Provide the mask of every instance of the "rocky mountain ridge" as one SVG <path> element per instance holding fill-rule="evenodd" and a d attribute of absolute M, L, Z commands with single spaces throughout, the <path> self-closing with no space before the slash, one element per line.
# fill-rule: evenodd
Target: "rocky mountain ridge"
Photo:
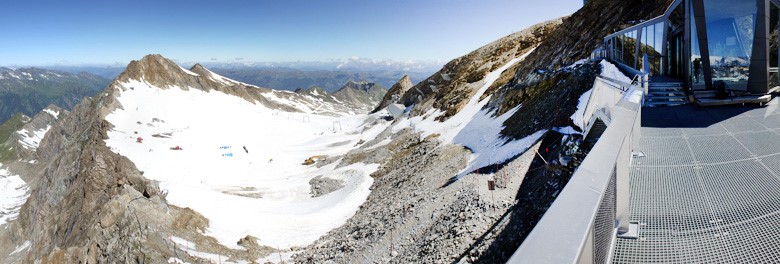
<path fill-rule="evenodd" d="M 527 54 L 540 44 L 552 32 L 563 22 L 563 17 L 535 25 L 490 43 L 466 55 L 449 62 L 438 72 L 410 88 L 401 97 L 400 102 L 407 106 L 414 105 L 412 115 L 420 115 L 429 109 L 437 109 L 445 113 L 438 120 L 445 120 L 459 111 L 484 82 L 481 82 L 487 73 L 499 68 L 511 60 Z"/>
<path fill-rule="evenodd" d="M 51 104 L 59 105 L 66 109 L 70 109 L 87 96 L 92 96 L 107 85 L 111 81 L 102 77 L 84 72 L 76 74 L 66 72 L 36 68 L 23 68 L 13 69 L 0 67 L 0 102 L 0 122 L 3 122 L 15 114 L 21 112 L 29 116 L 36 114 Z"/>
<path fill-rule="evenodd" d="M 338 104 L 342 104 L 356 110 L 356 113 L 366 113 L 375 108 L 379 103 L 381 99 L 388 91 L 380 84 L 365 82 L 357 82 L 349 81 L 341 88 L 333 93 L 329 93 L 319 86 L 313 86 L 305 90 L 298 88 L 294 93 L 307 95 L 329 103 Z"/>
<path fill-rule="evenodd" d="M 414 86 L 410 78 L 408 75 L 404 75 L 401 79 L 396 82 L 387 92 L 383 97 L 379 105 L 371 112 L 376 112 L 381 110 L 391 104 L 395 104 L 400 102 L 401 96 Z"/>
<path fill-rule="evenodd" d="M 357 82 L 349 81 L 341 88 L 332 94 L 334 98 L 335 98 L 341 102 L 353 105 L 359 106 L 359 108 L 367 112 L 370 111 L 376 107 L 387 92 L 387 89 L 380 84 L 368 82 Z"/>

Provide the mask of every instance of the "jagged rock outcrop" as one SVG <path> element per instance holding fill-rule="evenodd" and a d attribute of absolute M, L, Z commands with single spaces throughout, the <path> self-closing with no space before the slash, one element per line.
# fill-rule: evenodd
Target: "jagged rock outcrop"
<path fill-rule="evenodd" d="M 407 91 L 413 87 L 413 84 L 410 77 L 408 75 L 404 75 L 401 79 L 392 86 L 383 97 L 380 103 L 372 112 L 376 112 L 386 107 L 391 104 L 399 103 L 401 98 Z"/>
<path fill-rule="evenodd" d="M 301 93 L 316 97 L 324 97 L 329 94 L 324 89 L 319 86 L 314 85 L 305 90 L 301 88 L 297 89 L 295 92 L 297 93 Z"/>
<path fill-rule="evenodd" d="M 412 115 L 419 115 L 431 108 L 439 109 L 445 113 L 439 117 L 439 120 L 445 120 L 459 111 L 484 83 L 482 81 L 487 73 L 499 68 L 511 60 L 521 56 L 540 44 L 552 32 L 562 23 L 563 19 L 559 18 L 538 24 L 500 39 L 484 46 L 466 55 L 448 62 L 439 72 L 420 82 L 403 94 L 401 101 L 405 106 L 416 105 L 412 110 Z M 513 68 L 506 70 L 514 72 Z"/>
<path fill-rule="evenodd" d="M 375 108 L 380 102 L 387 92 L 387 90 L 380 84 L 368 82 L 357 82 L 349 81 L 340 89 L 332 94 L 334 98 L 344 103 L 349 104 L 357 108 L 367 112 Z"/>

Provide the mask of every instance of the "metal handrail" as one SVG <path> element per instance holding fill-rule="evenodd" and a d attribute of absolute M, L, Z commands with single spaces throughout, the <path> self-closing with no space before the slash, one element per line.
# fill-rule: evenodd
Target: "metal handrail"
<path fill-rule="evenodd" d="M 616 240 L 615 234 L 622 230 L 628 229 L 628 176 L 632 149 L 638 144 L 641 111 L 642 91 L 638 85 L 634 85 L 611 110 L 612 122 L 554 202 L 507 263 L 591 263 L 611 259 L 611 251 Z M 597 222 L 597 219 L 608 220 L 614 217 L 614 225 L 603 226 L 603 222 Z M 612 206 L 604 207 L 611 200 Z M 611 233 L 604 238 L 604 231 Z M 596 237 L 595 233 L 602 234 Z"/>

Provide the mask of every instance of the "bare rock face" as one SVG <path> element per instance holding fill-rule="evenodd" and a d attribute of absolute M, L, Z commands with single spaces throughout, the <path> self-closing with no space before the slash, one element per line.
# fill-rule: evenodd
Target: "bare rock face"
<path fill-rule="evenodd" d="M 257 238 L 249 235 L 247 235 L 247 236 L 241 239 L 237 242 L 237 245 L 247 248 L 255 248 L 259 247 L 258 243 L 257 242 Z"/>
<path fill-rule="evenodd" d="M 344 187 L 344 182 L 341 180 L 333 179 L 321 176 L 313 177 L 309 182 L 310 186 L 310 192 L 313 197 L 319 197 L 328 194 Z"/>
<path fill-rule="evenodd" d="M 333 97 L 344 103 L 349 104 L 356 108 L 367 112 L 375 108 L 386 94 L 387 90 L 380 84 L 365 82 L 357 82 L 349 81 L 342 88 L 332 94 Z"/>
<path fill-rule="evenodd" d="M 540 43 L 563 22 L 563 17 L 538 24 L 500 39 L 482 47 L 466 55 L 449 62 L 438 72 L 410 88 L 401 97 L 400 102 L 406 106 L 415 105 L 412 111 L 412 115 L 419 115 L 431 108 L 438 109 L 446 113 L 439 120 L 444 120 L 457 113 L 484 83 L 482 81 L 486 74 L 499 68 L 511 60 L 521 56 L 530 51 Z M 493 94 L 489 92 L 485 94 Z"/>
<path fill-rule="evenodd" d="M 99 222 L 101 227 L 105 229 L 114 226 L 118 221 L 120 216 L 124 214 L 124 209 L 121 205 L 117 200 L 111 200 L 104 206 L 100 214 Z"/>
<path fill-rule="evenodd" d="M 391 104 L 399 103 L 402 97 L 409 89 L 413 87 L 413 83 L 408 75 L 404 75 L 401 79 L 392 86 L 383 97 L 381 103 L 371 112 L 376 112 L 381 110 Z"/>
<path fill-rule="evenodd" d="M 296 93 L 301 93 L 316 97 L 327 97 L 328 93 L 324 89 L 319 86 L 314 85 L 305 90 L 301 88 L 295 90 Z"/>
<path fill-rule="evenodd" d="M 213 80 L 203 80 L 206 78 L 197 78 L 201 76 L 192 71 L 186 70 L 175 63 L 165 58 L 158 54 L 144 56 L 140 61 L 132 61 L 123 73 L 118 76 L 117 81 L 127 82 L 133 80 L 143 80 L 155 86 L 162 88 L 170 88 L 176 86 L 185 89 L 189 87 L 202 88 L 200 89 L 209 90 L 208 87 L 215 87 Z M 202 84 L 200 81 L 206 81 Z"/>

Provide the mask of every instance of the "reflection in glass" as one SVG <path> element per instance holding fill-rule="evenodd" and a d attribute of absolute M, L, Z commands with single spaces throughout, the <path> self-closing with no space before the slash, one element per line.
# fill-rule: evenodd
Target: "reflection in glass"
<path fill-rule="evenodd" d="M 612 59 L 619 62 L 623 62 L 623 40 L 621 39 L 622 35 L 620 36 L 616 36 L 612 39 L 615 41 L 614 45 L 615 50 Z"/>
<path fill-rule="evenodd" d="M 654 75 L 661 75 L 661 63 L 663 44 L 663 31 L 665 27 L 664 22 L 655 24 L 655 34 L 654 39 L 655 43 L 654 48 L 655 48 L 654 53 L 658 55 L 652 60 L 652 67 Z"/>
<path fill-rule="evenodd" d="M 678 5 L 676 9 L 671 13 L 667 22 L 667 42 L 666 42 L 665 75 L 675 78 L 684 78 L 686 70 L 684 60 L 686 60 L 684 49 L 685 45 L 684 40 L 685 36 L 685 22 L 686 14 L 684 5 Z"/>
<path fill-rule="evenodd" d="M 691 76 L 690 80 L 691 84 L 691 88 L 695 90 L 699 90 L 706 89 L 705 84 L 703 73 L 703 63 L 700 50 L 700 46 L 698 38 L 698 33 L 695 20 L 694 12 L 693 8 L 690 8 L 691 12 L 690 16 L 690 33 L 691 45 L 690 72 Z"/>
<path fill-rule="evenodd" d="M 717 87 L 723 83 L 730 90 L 747 90 L 747 82 L 749 75 L 750 58 L 752 52 L 757 8 L 756 1 L 712 0 L 705 0 L 705 15 L 709 49 L 710 63 L 712 70 L 713 86 Z"/>
<path fill-rule="evenodd" d="M 639 46 L 638 63 L 637 65 L 639 69 L 644 70 L 644 54 L 646 54 L 647 49 L 646 47 L 647 43 L 647 39 L 646 30 L 641 30 L 641 33 L 638 39 L 639 41 Z"/>
<path fill-rule="evenodd" d="M 636 30 L 624 34 L 624 64 L 625 64 L 631 67 L 636 68 L 636 49 L 637 41 L 636 37 L 637 33 Z"/>

